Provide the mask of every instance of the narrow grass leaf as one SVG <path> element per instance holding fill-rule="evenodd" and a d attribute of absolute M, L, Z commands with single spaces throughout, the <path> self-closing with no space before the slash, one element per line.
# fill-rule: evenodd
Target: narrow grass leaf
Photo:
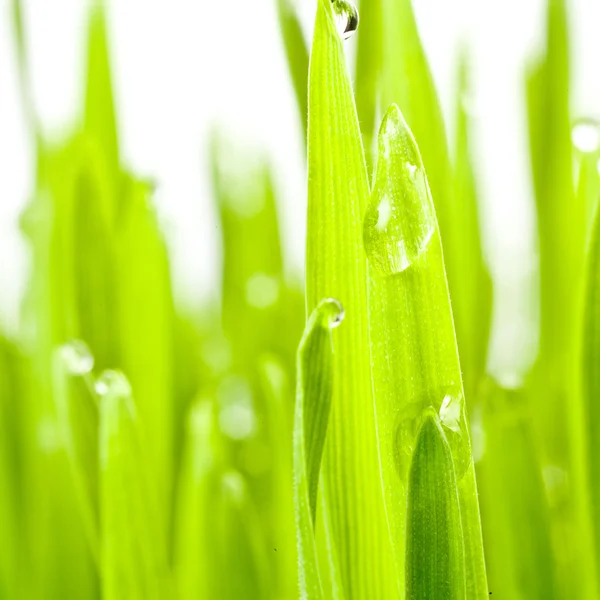
<path fill-rule="evenodd" d="M 362 243 L 362 221 L 368 198 L 368 181 L 356 111 L 349 81 L 342 42 L 329 0 L 319 0 L 318 4 L 310 66 L 309 87 L 307 279 L 307 306 L 311 313 L 323 298 L 336 298 L 345 308 L 347 321 L 337 337 L 333 366 L 334 392 L 323 470 L 331 530 L 331 541 L 336 548 L 345 596 L 349 599 L 395 598 L 398 592 L 393 569 L 388 530 L 384 513 L 376 443 L 369 357 L 366 282 L 366 259 Z M 344 9 L 348 3 L 336 3 L 336 9 Z"/>
<path fill-rule="evenodd" d="M 141 430 L 129 383 L 121 372 L 107 371 L 96 382 L 96 389 L 100 395 L 100 427 L 99 442 L 100 464 L 100 507 L 102 519 L 102 549 L 101 553 L 103 596 L 109 600 L 126 597 L 132 600 L 164 599 L 170 597 L 169 575 L 167 566 L 165 532 L 158 519 L 158 500 L 148 463 L 146 450 L 147 446 Z"/>
<path fill-rule="evenodd" d="M 343 315 L 343 308 L 335 300 L 323 300 L 312 313 L 299 348 L 298 361 L 298 378 L 294 430 L 294 494 L 299 561 L 300 598 L 311 600 L 322 599 L 323 594 L 318 565 L 315 540 L 317 497 L 322 459 L 331 407 L 333 384 L 333 344 L 331 329 Z"/>
<path fill-rule="evenodd" d="M 464 549 L 458 491 L 451 449 L 436 413 L 432 411 L 426 415 L 418 433 L 409 473 L 408 494 L 406 560 L 407 565 L 406 588 L 406 600 L 465 600 L 465 576 Z"/>
<path fill-rule="evenodd" d="M 364 243 L 369 262 L 370 337 L 374 389 L 382 475 L 384 484 L 387 518 L 391 529 L 399 583 L 403 588 L 405 551 L 406 499 L 410 459 L 416 444 L 417 428 L 424 414 L 431 410 L 439 414 L 451 450 L 456 472 L 464 533 L 467 592 L 468 598 L 483 598 L 487 593 L 477 496 L 461 376 L 439 233 L 425 169 L 416 143 L 398 107 L 392 104 L 384 119 L 379 134 L 379 154 L 371 201 L 364 221 Z"/>

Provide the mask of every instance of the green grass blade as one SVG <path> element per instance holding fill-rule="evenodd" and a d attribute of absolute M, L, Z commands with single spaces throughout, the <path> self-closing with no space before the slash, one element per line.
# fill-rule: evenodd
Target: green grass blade
<path fill-rule="evenodd" d="M 106 18 L 105 0 L 94 0 L 91 9 L 88 26 L 87 71 L 84 123 L 84 130 L 91 138 L 95 139 L 102 150 L 111 175 L 117 174 L 119 167 L 119 153 L 118 136 L 115 107 L 110 62 Z"/>
<path fill-rule="evenodd" d="M 106 371 L 95 384 L 100 397 L 100 426 L 99 441 L 100 463 L 100 507 L 102 518 L 102 552 L 101 557 L 103 589 L 103 597 L 109 600 L 127 598 L 134 600 L 164 599 L 170 596 L 169 576 L 166 558 L 166 539 L 157 518 L 158 500 L 148 463 L 145 443 L 127 379 L 120 372 Z"/>
<path fill-rule="evenodd" d="M 296 514 L 299 563 L 300 597 L 309 600 L 316 600 L 324 597 L 319 573 L 315 537 L 318 487 L 323 453 L 331 408 L 333 381 L 333 344 L 331 328 L 337 324 L 343 315 L 343 309 L 334 300 L 324 300 L 312 313 L 299 348 L 298 361 L 298 378 L 294 432 L 294 495 Z"/>
<path fill-rule="evenodd" d="M 486 391 L 482 419 L 485 434 L 482 461 L 476 465 L 483 517 L 484 535 L 490 590 L 494 596 L 499 594 L 516 599 L 543 598 L 554 599 L 562 597 L 558 583 L 556 558 L 552 546 L 550 512 L 542 475 L 541 461 L 535 441 L 527 395 L 521 391 L 508 391 L 491 384 Z"/>
<path fill-rule="evenodd" d="M 458 491 L 451 449 L 436 413 L 432 411 L 426 415 L 418 433 L 409 474 L 407 515 L 406 576 L 406 600 L 465 600 L 465 576 L 464 549 Z"/>
<path fill-rule="evenodd" d="M 100 537 L 98 485 L 98 440 L 99 414 L 96 397 L 90 389 L 93 385 L 91 373 L 94 360 L 87 346 L 82 341 L 72 341 L 60 347 L 55 356 L 53 373 L 54 395 L 61 432 L 69 459 L 74 482 L 78 493 L 83 519 L 93 556 L 98 565 Z"/>
<path fill-rule="evenodd" d="M 459 363 L 439 233 L 424 167 L 415 141 L 398 107 L 392 105 L 385 117 L 380 130 L 378 163 L 370 205 L 365 218 L 364 233 L 365 247 L 369 262 L 370 335 L 373 377 L 382 474 L 384 483 L 388 523 L 391 528 L 399 580 L 403 582 L 408 467 L 415 443 L 416 429 L 424 413 L 432 409 L 439 413 L 449 441 L 456 470 L 463 523 L 468 598 L 483 598 L 487 593 L 476 486 Z"/>
<path fill-rule="evenodd" d="M 460 242 L 454 247 L 454 257 L 459 268 L 455 274 L 455 285 L 451 289 L 453 312 L 466 397 L 470 404 L 475 402 L 477 390 L 486 371 L 488 348 L 491 330 L 492 306 L 492 280 L 483 258 L 477 192 L 473 167 L 470 129 L 471 123 L 465 105 L 469 92 L 467 53 L 463 52 L 460 57 L 456 114 L 455 165 L 454 172 L 454 212 L 460 219 Z"/>
<path fill-rule="evenodd" d="M 349 81 L 341 37 L 338 33 L 329 0 L 319 0 L 310 65 L 309 87 L 307 283 L 307 306 L 311 312 L 323 298 L 336 298 L 344 307 L 349 318 L 337 337 L 333 366 L 334 386 L 333 404 L 323 469 L 331 527 L 331 539 L 337 551 L 345 596 L 350 599 L 394 598 L 398 593 L 393 570 L 387 527 L 384 513 L 376 445 L 369 359 L 366 284 L 366 260 L 362 244 L 362 222 L 368 196 L 368 182 L 357 117 Z"/>
<path fill-rule="evenodd" d="M 289 70 L 296 96 L 297 103 L 304 131 L 306 133 L 308 121 L 308 91 L 307 87 L 308 77 L 309 57 L 307 45 L 293 0 L 277 0 L 277 7 L 280 26 L 288 63 Z"/>

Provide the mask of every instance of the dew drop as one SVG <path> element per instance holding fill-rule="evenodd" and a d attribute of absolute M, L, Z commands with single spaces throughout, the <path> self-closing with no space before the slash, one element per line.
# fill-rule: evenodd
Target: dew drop
<path fill-rule="evenodd" d="M 92 371 L 94 364 L 94 359 L 87 345 L 82 340 L 73 340 L 62 345 L 59 351 L 61 357 L 68 371 L 73 375 L 84 375 Z"/>
<path fill-rule="evenodd" d="M 576 149 L 583 153 L 594 153 L 600 150 L 600 123 L 592 119 L 587 118 L 578 120 L 572 127 L 571 135 L 572 143 Z"/>
<path fill-rule="evenodd" d="M 424 396 L 417 401 L 403 407 L 401 415 L 397 422 L 393 444 L 394 450 L 394 458 L 398 474 L 403 481 L 407 481 L 409 469 L 416 443 L 418 432 L 425 417 L 429 414 L 439 415 L 439 419 L 443 427 L 444 433 L 451 449 L 457 478 L 459 480 L 464 476 L 471 462 L 471 454 L 468 434 L 464 429 L 466 425 L 463 415 L 464 400 L 462 394 L 447 389 L 445 393 L 439 393 Z"/>
<path fill-rule="evenodd" d="M 392 105 L 383 120 L 379 135 L 377 171 L 370 204 L 365 217 L 364 228 L 364 240 L 365 250 L 371 266 L 376 273 L 385 276 L 398 274 L 406 270 L 426 249 L 436 229 L 435 214 L 427 180 L 416 143 L 397 106 Z"/>
<path fill-rule="evenodd" d="M 256 273 L 246 282 L 246 301 L 251 306 L 260 309 L 265 309 L 274 305 L 279 298 L 280 288 L 277 278 L 263 273 Z"/>
<path fill-rule="evenodd" d="M 346 0 L 332 0 L 332 6 L 338 31 L 343 40 L 348 40 L 357 31 L 359 23 L 359 15 L 356 6 L 352 3 Z"/>
<path fill-rule="evenodd" d="M 321 301 L 318 308 L 321 318 L 327 327 L 331 329 L 337 328 L 343 321 L 345 316 L 345 312 L 341 303 L 337 300 L 333 298 L 329 298 Z"/>
<path fill-rule="evenodd" d="M 106 396 L 111 395 L 119 397 L 127 397 L 131 396 L 131 386 L 126 376 L 119 371 L 113 370 L 106 370 L 97 378 L 94 387 L 96 392 L 101 396 Z"/>
<path fill-rule="evenodd" d="M 219 408 L 218 420 L 221 431 L 230 438 L 237 441 L 243 441 L 251 438 L 256 434 L 257 425 L 253 402 L 253 397 L 250 385 L 245 379 L 236 375 L 230 375 L 221 382 L 217 391 L 217 397 Z"/>
<path fill-rule="evenodd" d="M 243 477 L 238 471 L 231 470 L 224 473 L 221 480 L 223 493 L 225 497 L 233 502 L 234 504 L 241 505 L 245 498 L 246 486 Z"/>

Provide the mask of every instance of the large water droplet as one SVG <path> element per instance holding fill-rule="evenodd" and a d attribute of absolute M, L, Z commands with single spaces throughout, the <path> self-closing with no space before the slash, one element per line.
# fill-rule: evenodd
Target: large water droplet
<path fill-rule="evenodd" d="M 600 123 L 594 119 L 584 118 L 586 119 L 581 119 L 574 124 L 571 133 L 572 142 L 576 149 L 583 153 L 594 153 L 600 151 Z"/>
<path fill-rule="evenodd" d="M 244 378 L 234 375 L 230 375 L 221 382 L 217 391 L 217 398 L 219 407 L 218 422 L 223 433 L 232 439 L 239 441 L 246 440 L 254 436 L 257 428 L 256 417 L 254 409 L 252 391 L 250 385 Z"/>
<path fill-rule="evenodd" d="M 337 300 L 333 298 L 328 298 L 321 301 L 318 307 L 318 310 L 323 323 L 332 330 L 337 327 L 343 322 L 345 315 L 344 309 L 341 303 Z"/>
<path fill-rule="evenodd" d="M 423 420 L 427 414 L 434 413 L 438 415 L 452 452 L 457 479 L 460 480 L 466 472 L 471 461 L 471 454 L 468 434 L 465 429 L 466 425 L 463 413 L 464 407 L 463 395 L 452 390 L 424 396 L 407 406 L 403 407 L 395 429 L 394 450 L 394 458 L 398 473 L 403 481 L 407 480 L 408 473 L 418 434 Z"/>
<path fill-rule="evenodd" d="M 84 375 L 92 371 L 94 364 L 94 359 L 87 345 L 82 340 L 73 340 L 62 345 L 59 350 L 60 355 L 68 371 L 73 375 Z"/>
<path fill-rule="evenodd" d="M 392 105 L 385 116 L 379 133 L 377 170 L 370 204 L 365 217 L 364 230 L 364 243 L 369 262 L 375 272 L 381 275 L 394 275 L 405 271 L 426 249 L 436 229 L 435 214 L 427 180 L 416 143 L 397 106 Z"/>
<path fill-rule="evenodd" d="M 359 15 L 356 6 L 352 3 L 346 0 L 332 0 L 332 6 L 337 28 L 340 35 L 344 40 L 348 39 L 355 33 L 358 28 L 359 22 Z"/>
<path fill-rule="evenodd" d="M 260 309 L 264 309 L 268 308 L 276 303 L 279 297 L 280 287 L 277 278 L 263 273 L 256 273 L 246 282 L 246 301 L 251 306 Z"/>
<path fill-rule="evenodd" d="M 106 370 L 97 379 L 94 386 L 96 392 L 101 396 L 107 396 L 109 395 L 126 398 L 131 396 L 131 386 L 127 378 L 122 372 L 114 370 Z"/>

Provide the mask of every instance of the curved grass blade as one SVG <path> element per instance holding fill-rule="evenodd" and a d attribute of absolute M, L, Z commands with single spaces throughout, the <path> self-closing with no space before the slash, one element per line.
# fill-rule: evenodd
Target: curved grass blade
<path fill-rule="evenodd" d="M 312 314 L 299 347 L 297 375 L 298 379 L 294 429 L 294 494 L 299 562 L 300 598 L 308 600 L 317 600 L 323 598 L 323 593 L 318 564 L 315 537 L 318 487 L 323 453 L 331 408 L 333 381 L 333 343 L 331 329 L 343 315 L 343 309 L 333 300 L 323 300 Z"/>
<path fill-rule="evenodd" d="M 309 89 L 307 278 L 307 310 L 312 311 L 323 298 L 337 298 L 345 308 L 348 319 L 337 339 L 333 362 L 334 384 L 333 403 L 323 468 L 329 515 L 331 519 L 331 539 L 337 550 L 344 593 L 348 599 L 394 598 L 398 594 L 391 556 L 389 536 L 384 513 L 376 444 L 369 360 L 366 283 L 366 261 L 362 244 L 362 221 L 368 197 L 368 181 L 356 112 L 349 81 L 341 38 L 336 27 L 330 0 L 319 0 L 310 65 Z"/>
<path fill-rule="evenodd" d="M 277 0 L 277 5 L 280 27 L 288 62 L 288 66 L 296 96 L 297 103 L 304 132 L 306 132 L 308 123 L 308 76 L 309 60 L 308 49 L 293 0 Z"/>
<path fill-rule="evenodd" d="M 406 567 L 406 600 L 465 600 L 465 574 L 464 549 L 458 491 L 451 449 L 436 413 L 432 411 L 426 415 L 418 433 L 409 474 L 407 520 Z"/>
<path fill-rule="evenodd" d="M 148 464 L 146 449 L 132 397 L 129 383 L 121 372 L 107 371 L 96 381 L 96 389 L 100 395 L 100 507 L 102 518 L 102 546 L 101 553 L 103 596 L 109 600 L 125 598 L 144 600 L 169 598 L 171 593 L 166 555 L 166 539 L 162 521 L 157 519 L 158 500 Z"/>
<path fill-rule="evenodd" d="M 399 581 L 403 583 L 408 469 L 417 434 L 417 427 L 426 412 L 432 409 L 439 414 L 452 452 L 458 485 L 464 536 L 467 591 L 467 598 L 482 598 L 488 594 L 486 580 L 477 495 L 461 376 L 439 233 L 425 170 L 415 141 L 398 107 L 392 104 L 384 119 L 379 134 L 379 154 L 371 201 L 364 223 L 364 242 L 369 264 L 370 335 L 373 379 L 382 476 L 384 484 L 387 516 L 391 529 Z"/>

